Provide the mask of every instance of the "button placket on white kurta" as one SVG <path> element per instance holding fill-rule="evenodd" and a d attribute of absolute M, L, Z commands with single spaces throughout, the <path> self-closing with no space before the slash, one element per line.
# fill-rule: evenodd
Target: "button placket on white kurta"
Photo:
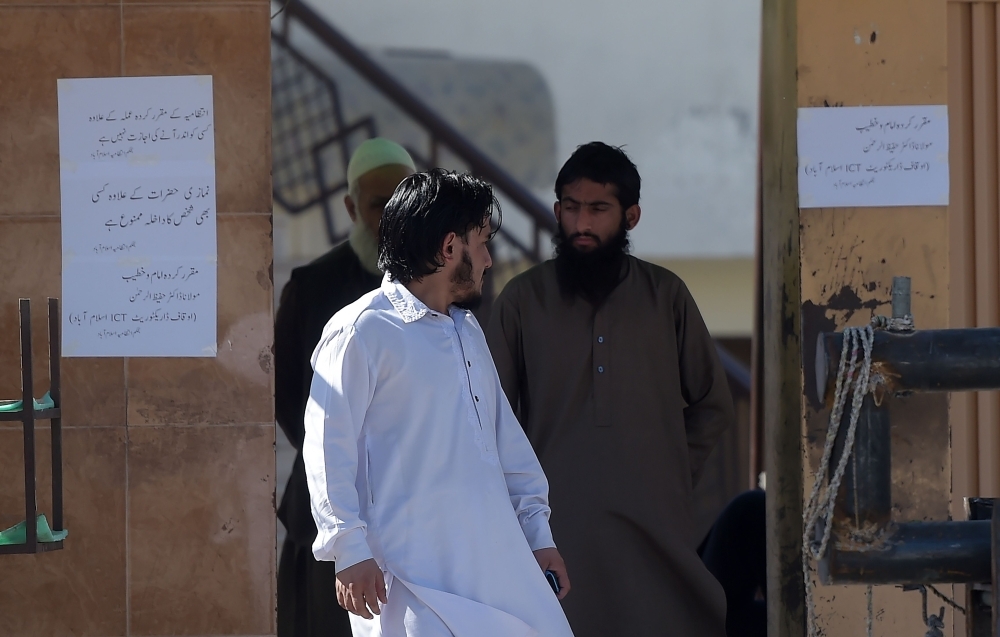
<path fill-rule="evenodd" d="M 485 396 L 482 383 L 478 373 L 479 362 L 475 347 L 464 334 L 465 330 L 464 320 L 457 320 L 452 316 L 441 322 L 447 333 L 460 370 L 459 377 L 464 387 L 468 388 L 468 392 L 461 392 L 466 403 L 469 424 L 473 429 L 474 440 L 484 461 L 494 466 L 500 463 L 494 444 L 490 444 L 490 433 L 482 423 L 490 421 L 479 412 L 485 405 Z"/>

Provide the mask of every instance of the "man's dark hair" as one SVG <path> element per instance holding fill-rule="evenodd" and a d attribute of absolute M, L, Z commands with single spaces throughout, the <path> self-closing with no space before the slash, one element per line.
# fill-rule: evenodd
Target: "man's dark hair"
<path fill-rule="evenodd" d="M 555 184 L 555 193 L 558 201 L 562 199 L 564 186 L 571 184 L 581 179 L 587 179 L 596 183 L 613 185 L 616 190 L 615 194 L 623 210 L 639 203 L 641 180 L 637 168 L 621 148 L 595 141 L 578 147 L 559 171 Z"/>
<path fill-rule="evenodd" d="M 461 174 L 440 169 L 412 174 L 401 182 L 384 208 L 379 230 L 379 267 L 393 278 L 405 284 L 433 273 L 444 266 L 439 254 L 445 237 L 453 232 L 465 241 L 471 229 L 487 227 L 496 212 L 494 235 L 502 220 L 502 211 L 490 184 L 468 173 Z"/>

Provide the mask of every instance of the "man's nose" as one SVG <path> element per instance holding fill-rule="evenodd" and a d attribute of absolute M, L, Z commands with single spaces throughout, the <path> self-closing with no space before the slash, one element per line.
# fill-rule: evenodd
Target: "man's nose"
<path fill-rule="evenodd" d="M 487 248 L 486 251 L 486 257 L 484 269 L 488 269 L 492 267 L 492 260 L 489 248 Z"/>
<path fill-rule="evenodd" d="M 579 233 L 585 233 L 592 234 L 594 217 L 587 209 L 586 207 L 583 207 L 580 212 L 577 219 L 577 226 L 576 231 Z"/>

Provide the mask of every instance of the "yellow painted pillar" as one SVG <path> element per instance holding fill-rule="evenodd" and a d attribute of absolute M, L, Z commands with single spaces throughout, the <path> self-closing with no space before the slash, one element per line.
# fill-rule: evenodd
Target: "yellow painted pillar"
<path fill-rule="evenodd" d="M 794 500 L 811 487 L 827 425 L 828 410 L 806 399 L 802 387 L 812 385 L 813 347 L 817 333 L 866 323 L 873 313 L 888 313 L 892 276 L 907 275 L 913 280 L 913 311 L 919 328 L 1000 324 L 1000 270 L 998 266 L 997 19 L 994 3 L 887 0 L 877 3 L 852 0 L 830 3 L 819 0 L 765 0 L 762 93 L 763 328 L 764 376 L 765 427 L 768 434 L 770 635 L 802 634 L 802 610 L 793 570 L 796 531 L 802 533 Z M 792 86 L 797 107 L 819 107 L 948 104 L 951 112 L 952 203 L 950 207 L 794 209 L 794 110 L 787 102 Z M 941 395 L 912 396 L 893 407 L 893 516 L 896 521 L 942 519 L 962 511 L 953 504 L 966 494 L 993 495 L 1000 487 L 1000 399 L 994 394 L 956 396 L 951 410 L 954 432 L 949 429 L 949 398 Z M 863 587 L 821 587 L 816 590 L 819 624 L 827 636 L 864 634 L 866 609 Z M 882 586 L 875 591 L 875 635 L 921 634 L 919 595 Z M 799 438 L 790 438 L 788 411 L 801 408 Z M 798 374 L 798 395 L 791 395 L 787 371 L 794 364 Z M 952 494 L 952 438 L 956 447 L 955 498 Z M 799 476 L 786 461 L 799 450 Z M 787 311 L 792 302 L 798 306 L 795 316 Z"/>
<path fill-rule="evenodd" d="M 799 213 L 802 374 L 805 388 L 814 386 L 814 346 L 818 332 L 866 324 L 873 314 L 890 314 L 890 290 L 893 276 L 912 277 L 912 309 L 918 329 L 943 328 L 949 326 L 949 210 L 945 207 L 800 209 Z M 797 106 L 802 107 L 948 104 L 947 43 L 947 6 L 940 0 L 840 0 L 797 0 Z M 926 394 L 892 403 L 893 520 L 947 520 L 951 498 L 951 461 L 947 396 Z M 867 609 L 864 586 L 817 586 L 815 599 L 819 625 L 828 637 L 865 635 Z M 874 594 L 874 635 L 923 635 L 919 592 L 905 593 L 894 587 L 876 587 Z M 802 403 L 803 488 L 808 493 L 818 466 L 830 411 L 804 396 Z"/>

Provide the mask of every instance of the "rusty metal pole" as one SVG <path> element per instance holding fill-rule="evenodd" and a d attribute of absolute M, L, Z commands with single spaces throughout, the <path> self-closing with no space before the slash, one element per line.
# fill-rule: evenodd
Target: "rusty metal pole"
<path fill-rule="evenodd" d="M 844 546 L 832 540 L 827 556 L 819 564 L 820 579 L 825 584 L 872 584 L 879 585 L 913 583 L 973 583 L 990 581 L 990 520 L 974 521 L 907 522 L 895 525 L 886 530 L 886 534 L 874 543 L 863 546 Z"/>
<path fill-rule="evenodd" d="M 36 516 L 37 512 L 36 489 L 35 415 L 33 393 L 33 377 L 30 300 L 19 299 L 21 354 L 22 399 L 22 418 L 24 457 L 24 463 L 26 544 L 27 552 L 32 553 L 36 552 L 37 542 L 37 531 Z"/>
<path fill-rule="evenodd" d="M 846 524 L 846 529 L 836 525 L 834 529 L 867 531 L 854 539 L 870 538 L 889 523 L 891 511 L 891 446 L 889 412 L 887 405 L 878 403 L 871 394 L 865 397 L 859 416 L 853 449 L 836 502 L 834 524 Z M 833 472 L 841 455 L 851 415 L 849 410 L 845 409 L 831 461 Z"/>
<path fill-rule="evenodd" d="M 872 349 L 873 373 L 879 376 L 886 393 L 911 392 L 954 392 L 992 390 L 1000 389 L 1000 327 L 929 330 L 920 330 L 908 333 L 876 331 Z M 821 333 L 817 339 L 816 372 L 816 386 L 810 389 L 821 401 L 830 395 L 834 386 L 843 342 L 843 333 Z"/>
<path fill-rule="evenodd" d="M 803 523 L 801 333 L 801 288 L 800 229 L 797 184 L 797 0 L 763 0 L 760 111 L 762 238 L 762 338 L 764 461 L 766 476 L 766 518 L 767 628 L 769 637 L 801 637 L 805 634 L 804 591 L 801 562 Z"/>
<path fill-rule="evenodd" d="M 59 300 L 54 298 L 48 298 L 49 345 L 49 362 L 50 396 L 60 414 L 50 419 L 51 443 L 52 497 L 52 530 L 57 531 L 64 530 L 63 505 L 63 484 L 61 396 L 61 318 Z"/>
<path fill-rule="evenodd" d="M 892 303 L 892 318 L 901 319 L 911 315 L 911 281 L 910 277 L 898 276 L 893 278 L 891 297 Z"/>

